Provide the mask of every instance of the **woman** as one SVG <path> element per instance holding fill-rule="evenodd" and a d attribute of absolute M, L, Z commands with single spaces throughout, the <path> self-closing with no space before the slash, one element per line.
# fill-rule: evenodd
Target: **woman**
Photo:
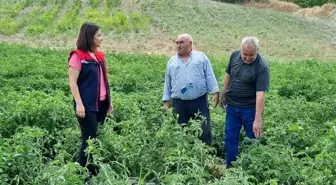
<path fill-rule="evenodd" d="M 87 140 L 90 138 L 97 138 L 97 131 L 98 123 L 104 124 L 103 123 L 108 112 L 113 112 L 113 106 L 111 102 L 107 74 L 106 64 L 104 54 L 96 49 L 100 47 L 103 40 L 101 35 L 101 31 L 99 26 L 93 23 L 84 23 L 81 27 L 77 42 L 77 49 L 71 52 L 68 59 L 69 63 L 68 67 L 69 77 L 69 84 L 74 100 L 74 106 L 78 122 L 80 126 L 82 138 L 82 142 L 79 155 L 79 163 L 85 168 L 87 161 L 87 157 L 84 152 L 87 147 Z M 92 176 L 97 174 L 97 170 L 92 164 L 88 164 L 87 167 Z M 92 156 L 89 156 L 89 162 L 92 162 Z"/>

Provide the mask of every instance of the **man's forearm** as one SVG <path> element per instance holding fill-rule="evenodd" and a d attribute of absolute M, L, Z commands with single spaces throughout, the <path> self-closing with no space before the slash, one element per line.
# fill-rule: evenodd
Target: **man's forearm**
<path fill-rule="evenodd" d="M 166 75 L 165 79 L 164 88 L 164 92 L 162 97 L 162 101 L 170 101 L 171 97 L 171 93 L 170 90 L 171 92 L 170 78 Z"/>
<path fill-rule="evenodd" d="M 256 97 L 257 97 L 256 100 L 256 107 L 255 120 L 262 120 L 262 115 L 264 108 L 265 96 L 265 92 L 263 91 L 258 91 Z"/>
<path fill-rule="evenodd" d="M 230 80 L 225 79 L 224 82 L 222 92 L 225 93 L 228 87 L 229 81 Z"/>

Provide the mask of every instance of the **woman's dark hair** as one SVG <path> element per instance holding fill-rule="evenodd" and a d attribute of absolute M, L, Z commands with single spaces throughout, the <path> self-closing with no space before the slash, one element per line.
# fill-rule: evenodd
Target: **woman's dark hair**
<path fill-rule="evenodd" d="M 79 35 L 77 41 L 77 49 L 81 49 L 80 50 L 93 52 L 95 50 L 93 41 L 95 33 L 100 29 L 100 27 L 94 23 L 88 22 L 86 22 L 81 26 Z"/>

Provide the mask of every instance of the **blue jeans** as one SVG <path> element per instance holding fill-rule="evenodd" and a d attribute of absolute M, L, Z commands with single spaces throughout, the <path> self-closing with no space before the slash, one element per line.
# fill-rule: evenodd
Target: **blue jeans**
<path fill-rule="evenodd" d="M 243 125 L 247 137 L 251 138 L 255 138 L 255 136 L 253 132 L 253 123 L 255 118 L 255 114 L 256 110 L 255 107 L 249 108 L 243 108 L 235 107 L 231 105 L 227 105 L 226 112 L 225 136 L 224 143 L 225 141 L 226 153 L 226 157 L 227 165 L 230 166 L 233 164 L 231 162 L 236 160 L 238 153 L 240 131 Z"/>

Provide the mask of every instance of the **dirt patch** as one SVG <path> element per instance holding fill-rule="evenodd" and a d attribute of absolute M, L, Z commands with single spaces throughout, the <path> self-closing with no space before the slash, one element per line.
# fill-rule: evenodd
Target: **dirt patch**
<path fill-rule="evenodd" d="M 300 11 L 295 12 L 296 15 L 298 15 L 310 17 L 314 16 L 321 17 L 332 17 L 336 8 L 336 4 L 330 3 L 329 3 L 322 6 L 317 6 L 310 8 L 306 8 L 298 10 Z"/>
<path fill-rule="evenodd" d="M 300 8 L 300 7 L 294 3 L 289 2 L 285 2 L 276 0 L 268 0 L 266 1 L 257 1 L 259 2 L 251 1 L 246 3 L 243 5 L 250 7 L 254 7 L 256 8 L 269 10 L 278 11 L 286 13 L 291 13 L 296 12 L 301 9 Z"/>
<path fill-rule="evenodd" d="M 122 2 L 121 0 L 121 5 L 120 5 L 122 10 L 127 11 L 125 12 L 130 12 L 133 8 L 134 5 L 139 4 L 137 2 L 139 1 L 134 1 L 135 3 L 130 2 L 132 1 L 127 1 L 123 0 Z"/>
<path fill-rule="evenodd" d="M 252 7 L 262 9 L 277 11 L 285 13 L 294 13 L 292 14 L 308 17 L 333 17 L 335 13 L 336 5 L 335 3 L 329 3 L 325 4 L 322 6 L 317 6 L 310 8 L 302 8 L 302 9 L 297 5 L 295 3 L 276 0 L 264 0 L 262 1 L 251 1 L 244 3 L 244 6 Z"/>

